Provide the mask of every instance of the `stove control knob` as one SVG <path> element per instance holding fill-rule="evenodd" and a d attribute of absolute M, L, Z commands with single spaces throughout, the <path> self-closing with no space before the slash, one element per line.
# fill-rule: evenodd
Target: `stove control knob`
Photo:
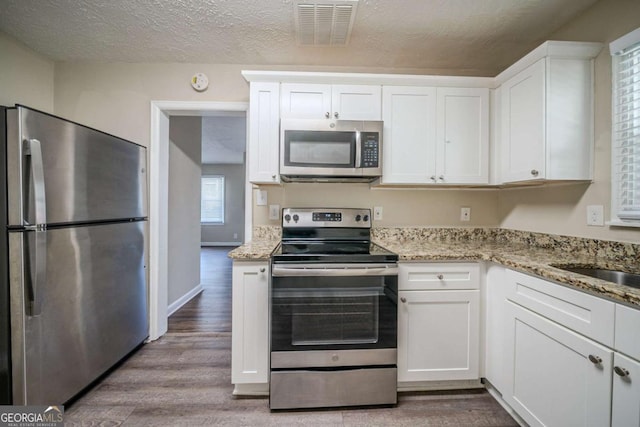
<path fill-rule="evenodd" d="M 369 221 L 369 217 L 368 215 L 364 215 L 363 220 L 364 222 L 368 222 Z"/>
<path fill-rule="evenodd" d="M 286 222 L 290 222 L 291 218 L 292 217 L 288 214 L 287 213 L 284 217 L 284 218 Z"/>
<path fill-rule="evenodd" d="M 294 222 L 296 222 L 297 223 L 299 219 L 299 216 L 296 214 L 294 214 L 293 217 Z"/>
<path fill-rule="evenodd" d="M 357 222 L 358 222 L 362 219 L 361 215 L 357 214 L 359 215 L 356 215 L 355 220 Z"/>

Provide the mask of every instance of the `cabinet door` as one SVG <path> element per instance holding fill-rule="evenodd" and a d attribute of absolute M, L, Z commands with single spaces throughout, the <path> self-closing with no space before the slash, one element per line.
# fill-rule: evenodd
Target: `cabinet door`
<path fill-rule="evenodd" d="M 313 119 L 320 119 L 327 118 L 327 114 L 332 117 L 331 92 L 331 85 L 321 84 L 309 84 L 283 83 L 281 86 L 281 101 L 280 112 L 282 118 Z"/>
<path fill-rule="evenodd" d="M 612 350 L 602 346 L 511 302 L 506 302 L 505 364 L 504 369 L 508 378 L 503 391 L 503 399 L 531 426 L 609 426 L 611 411 L 611 382 L 613 354 Z M 589 359 L 600 360 L 600 363 L 594 363 Z"/>
<path fill-rule="evenodd" d="M 545 155 L 545 59 L 543 58 L 506 82 L 501 86 L 502 100 L 502 156 L 503 170 L 502 177 L 505 182 L 510 182 L 537 179 L 543 179 L 545 175 L 544 163 Z"/>
<path fill-rule="evenodd" d="M 254 183 L 279 183 L 278 167 L 279 163 L 279 112 L 280 108 L 279 83 L 257 82 L 250 85 L 249 130 L 249 180 Z"/>
<path fill-rule="evenodd" d="M 269 315 L 268 311 L 269 303 L 269 266 L 267 262 L 234 262 L 232 273 L 232 384 L 252 383 L 256 384 L 268 382 L 269 366 Z"/>
<path fill-rule="evenodd" d="M 436 183 L 435 173 L 436 155 L 435 145 L 436 133 L 436 89 L 423 87 L 405 87 L 383 86 L 383 119 L 384 123 L 383 140 L 383 156 L 382 160 L 383 172 L 382 182 L 386 184 L 405 184 Z"/>
<path fill-rule="evenodd" d="M 619 427 L 640 426 L 640 362 L 634 360 L 615 352 L 614 357 L 614 366 L 615 372 L 613 378 L 612 427 Z"/>
<path fill-rule="evenodd" d="M 399 291 L 400 302 L 398 309 L 398 382 L 443 380 L 467 380 L 479 378 L 479 290 L 458 290 L 454 291 Z"/>
<path fill-rule="evenodd" d="M 344 120 L 381 120 L 381 86 L 371 85 L 332 85 L 332 106 L 331 117 Z"/>
<path fill-rule="evenodd" d="M 487 184 L 489 180 L 488 160 L 489 156 L 489 90 L 484 88 L 437 88 L 437 175 L 439 183 L 452 184 Z"/>

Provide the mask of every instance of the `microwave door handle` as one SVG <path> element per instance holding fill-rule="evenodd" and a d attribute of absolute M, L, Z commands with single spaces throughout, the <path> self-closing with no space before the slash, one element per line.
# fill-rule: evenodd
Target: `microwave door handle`
<path fill-rule="evenodd" d="M 357 130 L 356 133 L 356 138 L 355 163 L 354 167 L 357 169 L 361 167 L 361 153 L 362 149 L 361 142 L 361 132 Z"/>

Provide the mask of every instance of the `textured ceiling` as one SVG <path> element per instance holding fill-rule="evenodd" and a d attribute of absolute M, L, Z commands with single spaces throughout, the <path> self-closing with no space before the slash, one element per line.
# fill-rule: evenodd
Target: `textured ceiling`
<path fill-rule="evenodd" d="M 350 42 L 347 47 L 304 47 L 296 45 L 293 0 L 0 0 L 0 29 L 33 49 L 57 61 L 144 62 L 182 62 L 269 65 L 292 65 L 443 69 L 456 69 L 461 74 L 494 75 L 543 41 L 558 28 L 593 4 L 597 0 L 360 0 Z"/>

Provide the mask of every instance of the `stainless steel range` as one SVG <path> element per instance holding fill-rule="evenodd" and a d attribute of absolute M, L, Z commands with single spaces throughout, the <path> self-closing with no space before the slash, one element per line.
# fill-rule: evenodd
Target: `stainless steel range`
<path fill-rule="evenodd" d="M 397 404 L 397 256 L 370 241 L 371 215 L 370 209 L 288 209 L 283 210 L 283 235 L 281 244 L 272 257 L 270 409 L 278 409 Z"/>

